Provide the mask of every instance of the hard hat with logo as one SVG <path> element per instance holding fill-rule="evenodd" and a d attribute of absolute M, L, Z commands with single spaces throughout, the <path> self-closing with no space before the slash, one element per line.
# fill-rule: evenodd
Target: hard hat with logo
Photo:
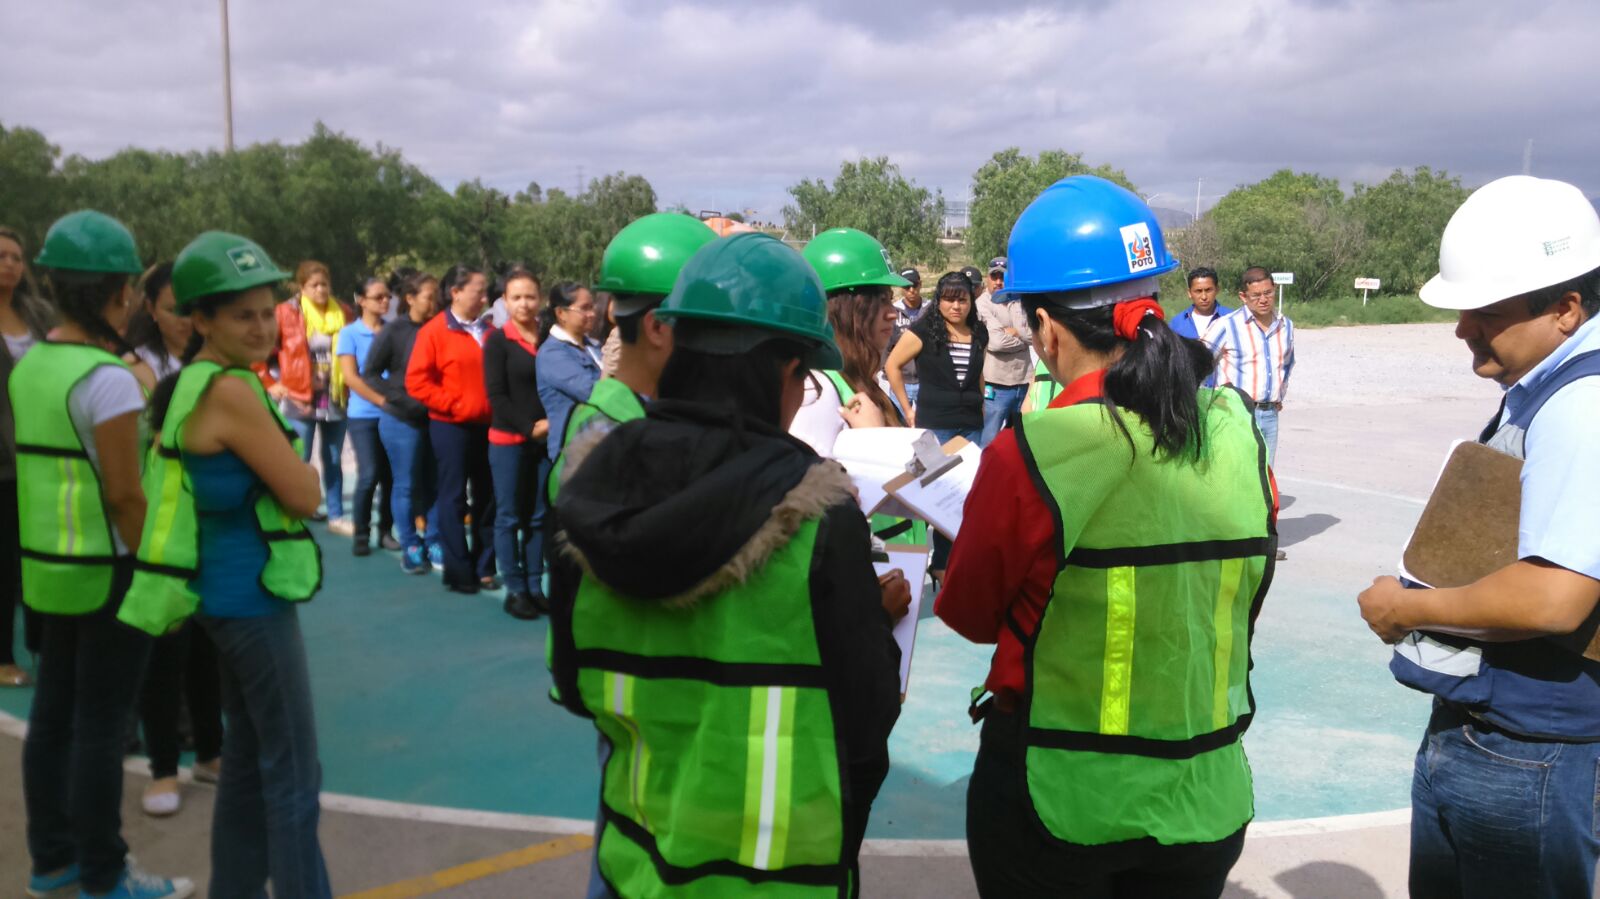
<path fill-rule="evenodd" d="M 677 345 L 707 353 L 730 354 L 744 352 L 766 340 L 788 337 L 811 347 L 804 364 L 813 369 L 836 369 L 842 364 L 826 314 L 826 295 L 818 275 L 800 254 L 772 236 L 760 233 L 742 233 L 718 239 L 701 248 L 684 267 L 672 291 L 655 312 L 658 317 L 673 324 Z"/>
<path fill-rule="evenodd" d="M 46 235 L 35 264 L 47 269 L 89 273 L 139 275 L 143 269 L 135 240 L 128 228 L 115 218 L 100 212 L 86 209 L 69 213 L 53 223 Z"/>
<path fill-rule="evenodd" d="M 193 308 L 195 301 L 205 296 L 246 290 L 283 281 L 291 277 L 289 273 L 278 268 L 263 249 L 253 241 L 241 236 L 219 231 L 208 231 L 196 237 L 178 255 L 173 266 L 172 285 L 178 313 L 185 314 Z"/>
<path fill-rule="evenodd" d="M 696 251 L 717 237 L 716 233 L 700 220 L 681 213 L 653 213 L 633 221 L 619 231 L 605 249 L 596 289 L 631 296 L 615 299 L 613 308 L 618 315 L 631 315 L 648 307 L 670 292 L 683 266 Z"/>
<path fill-rule="evenodd" d="M 804 247 L 803 255 L 819 275 L 825 291 L 829 293 L 842 289 L 867 286 L 908 287 L 911 283 L 893 270 L 888 252 L 879 241 L 862 231 L 851 228 L 834 228 L 818 234 Z"/>
<path fill-rule="evenodd" d="M 1519 175 L 1501 178 L 1479 188 L 1455 211 L 1442 234 L 1439 272 L 1422 287 L 1419 298 L 1433 307 L 1457 310 L 1477 309 L 1539 289 L 1562 283 L 1600 268 L 1600 216 L 1581 190 L 1565 182 Z"/>
<path fill-rule="evenodd" d="M 1158 276 L 1179 267 L 1179 260 L 1168 251 L 1160 226 L 1150 208 L 1134 193 L 1105 179 L 1089 175 L 1076 175 L 1057 181 L 1024 209 L 1010 233 L 1004 287 L 994 299 L 1001 301 L 1036 294 L 1081 293 L 1058 304 L 1076 308 L 1091 308 L 1154 294 Z"/>

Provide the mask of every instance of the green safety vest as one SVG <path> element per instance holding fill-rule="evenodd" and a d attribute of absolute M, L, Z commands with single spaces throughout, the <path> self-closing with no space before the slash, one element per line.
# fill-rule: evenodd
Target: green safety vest
<path fill-rule="evenodd" d="M 120 359 L 105 350 L 81 344 L 41 342 L 15 364 L 8 386 L 14 416 L 23 598 L 28 606 L 40 612 L 63 615 L 83 615 L 99 610 L 111 599 L 116 555 L 112 523 L 104 501 L 101 478 L 71 421 L 68 402 L 72 390 L 95 370 L 106 366 L 128 368 Z"/>
<path fill-rule="evenodd" d="M 1243 827 L 1253 816 L 1252 779 L 1240 738 L 1255 710 L 1248 680 L 1253 623 L 1270 579 L 1275 532 L 1266 456 L 1247 403 L 1237 391 L 1202 389 L 1204 424 L 1203 458 L 1195 465 L 1153 459 L 1151 431 L 1135 414 L 1121 413 L 1136 446 L 1131 448 L 1100 401 L 1024 415 L 1016 435 L 1030 473 L 1058 522 L 1058 574 L 1038 629 L 1027 645 L 1025 769 L 1032 805 L 1046 830 L 1061 841 L 1093 845 L 1150 837 L 1165 845 L 1219 841 Z"/>
<path fill-rule="evenodd" d="M 644 406 L 630 387 L 614 377 L 605 377 L 596 382 L 587 401 L 575 405 L 566 423 L 561 452 L 553 463 L 548 483 L 549 504 L 553 505 L 557 499 L 561 477 L 566 459 L 565 448 L 590 420 L 598 415 L 610 420 L 614 425 L 645 417 Z"/>
<path fill-rule="evenodd" d="M 1027 400 L 1030 411 L 1036 412 L 1045 410 L 1048 406 L 1062 391 L 1062 386 L 1056 382 L 1043 361 L 1036 364 L 1033 382 L 1028 389 Z"/>
<path fill-rule="evenodd" d="M 580 699 L 613 747 L 602 774 L 602 827 L 597 852 L 600 873 L 625 897 L 840 897 L 854 894 L 853 878 L 843 856 L 844 808 L 841 757 L 812 616 L 809 577 L 819 522 L 811 520 L 744 583 L 687 606 L 629 598 L 585 575 L 576 598 L 572 626 Z"/>
<path fill-rule="evenodd" d="M 929 542 L 928 526 L 925 521 L 881 514 L 875 514 L 869 517 L 869 525 L 873 534 L 878 536 L 888 544 L 926 546 Z M 838 394 L 841 405 L 857 393 L 839 370 L 817 370 L 818 374 L 824 375 L 834 386 Z"/>
<path fill-rule="evenodd" d="M 198 520 L 191 483 L 183 467 L 180 440 L 184 425 L 216 378 L 228 374 L 250 383 L 264 406 L 270 410 L 298 454 L 303 444 L 283 418 L 253 371 L 203 362 L 193 362 L 178 375 L 159 443 L 152 447 L 145 468 L 144 487 L 150 501 L 132 583 L 118 616 L 122 622 L 156 636 L 170 632 L 195 613 L 201 599 L 189 585 L 199 570 Z M 270 491 L 259 487 L 253 504 L 259 534 L 268 547 L 268 559 L 259 574 L 260 584 L 270 595 L 289 602 L 309 601 L 321 587 L 322 567 L 319 547 L 302 520 L 287 513 Z"/>

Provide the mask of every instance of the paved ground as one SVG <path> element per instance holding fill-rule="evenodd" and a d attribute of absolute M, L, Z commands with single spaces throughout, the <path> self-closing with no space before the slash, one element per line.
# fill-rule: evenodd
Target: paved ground
<path fill-rule="evenodd" d="M 1269 822 L 1256 825 L 1227 895 L 1241 897 L 1372 897 L 1404 895 L 1405 815 L 1381 811 L 1404 805 L 1405 783 L 1424 702 L 1386 682 L 1384 649 L 1366 636 L 1354 609 L 1353 595 L 1374 575 L 1390 571 L 1450 440 L 1474 434 L 1497 400 L 1497 389 L 1472 377 L 1447 325 L 1302 331 L 1297 370 L 1283 420 L 1278 473 L 1286 501 L 1281 526 L 1290 560 L 1282 565 L 1257 642 L 1275 648 L 1258 660 L 1258 692 L 1274 693 L 1276 710 L 1340 708 L 1338 714 L 1308 714 L 1251 738 L 1261 805 L 1378 812 L 1364 817 Z M 330 791 L 381 797 L 393 786 L 366 776 L 364 769 L 404 770 L 409 806 L 387 805 L 337 796 L 328 797 L 322 836 L 337 892 L 375 899 L 413 895 L 566 897 L 580 895 L 588 864 L 579 821 L 593 794 L 592 775 L 565 783 L 529 774 L 563 762 L 583 771 L 579 722 L 523 717 L 542 672 L 530 638 L 518 631 L 455 631 L 464 615 L 439 612 L 439 594 L 387 576 L 347 582 L 347 589 L 380 592 L 389 604 L 361 621 L 332 620 L 312 644 L 313 668 L 336 666 L 355 635 L 393 647 L 388 657 L 341 669 L 355 682 L 318 707 L 324 732 L 345 723 L 366 735 L 328 763 Z M 937 899 L 975 895 L 960 841 L 878 841 L 863 860 L 864 895 Z M 204 879 L 209 811 L 208 788 L 188 786 L 189 803 L 176 819 L 151 822 L 136 809 L 142 777 L 130 776 L 125 816 L 128 840 L 148 868 Z M 0 882 L 15 883 L 26 871 L 15 724 L 0 732 Z M 509 721 L 506 743 L 465 765 L 450 754 L 487 711 Z M 521 811 L 518 795 L 545 795 L 566 819 L 428 810 L 428 805 L 460 805 L 505 812 Z M 927 809 L 891 802 L 875 814 L 874 835 L 893 837 L 912 829 Z M 374 696 L 398 683 L 417 686 L 414 716 L 374 711 Z M 1291 657 L 1298 640 L 1356 663 L 1320 680 L 1319 665 Z M 959 815 L 959 783 L 932 792 L 940 815 Z M 486 785 L 467 803 L 442 801 L 464 779 Z M 1278 776 L 1302 763 L 1332 772 L 1308 782 Z M 449 691 L 453 674 L 469 669 L 477 675 L 471 696 Z M 396 621 L 426 621 L 422 642 L 399 631 Z M 1328 746 L 1354 747 L 1328 759 Z M 15 694 L 0 706 L 20 712 Z M 1317 731 L 1347 723 L 1343 735 Z"/>

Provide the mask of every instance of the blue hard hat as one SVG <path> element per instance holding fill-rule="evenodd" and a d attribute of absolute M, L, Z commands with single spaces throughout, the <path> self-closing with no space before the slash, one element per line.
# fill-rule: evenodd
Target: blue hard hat
<path fill-rule="evenodd" d="M 1022 295 L 1075 291 L 1156 277 L 1179 267 L 1179 260 L 1169 252 L 1155 215 L 1137 195 L 1107 180 L 1091 175 L 1078 175 L 1059 180 L 1029 204 L 1014 225 L 1009 238 L 1004 286 L 996 300 L 1019 299 Z"/>

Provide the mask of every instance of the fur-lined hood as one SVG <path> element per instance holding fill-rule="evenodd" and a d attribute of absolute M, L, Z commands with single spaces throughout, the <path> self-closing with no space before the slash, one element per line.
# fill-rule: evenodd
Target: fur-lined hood
<path fill-rule="evenodd" d="M 793 537 L 805 521 L 821 518 L 829 507 L 851 500 L 851 480 L 839 465 L 819 459 L 807 446 L 775 428 L 706 405 L 657 402 L 648 418 L 625 424 L 608 433 L 590 431 L 566 448 L 564 478 L 557 509 L 562 526 L 558 549 L 602 582 L 627 595 L 683 606 L 744 582 Z"/>

